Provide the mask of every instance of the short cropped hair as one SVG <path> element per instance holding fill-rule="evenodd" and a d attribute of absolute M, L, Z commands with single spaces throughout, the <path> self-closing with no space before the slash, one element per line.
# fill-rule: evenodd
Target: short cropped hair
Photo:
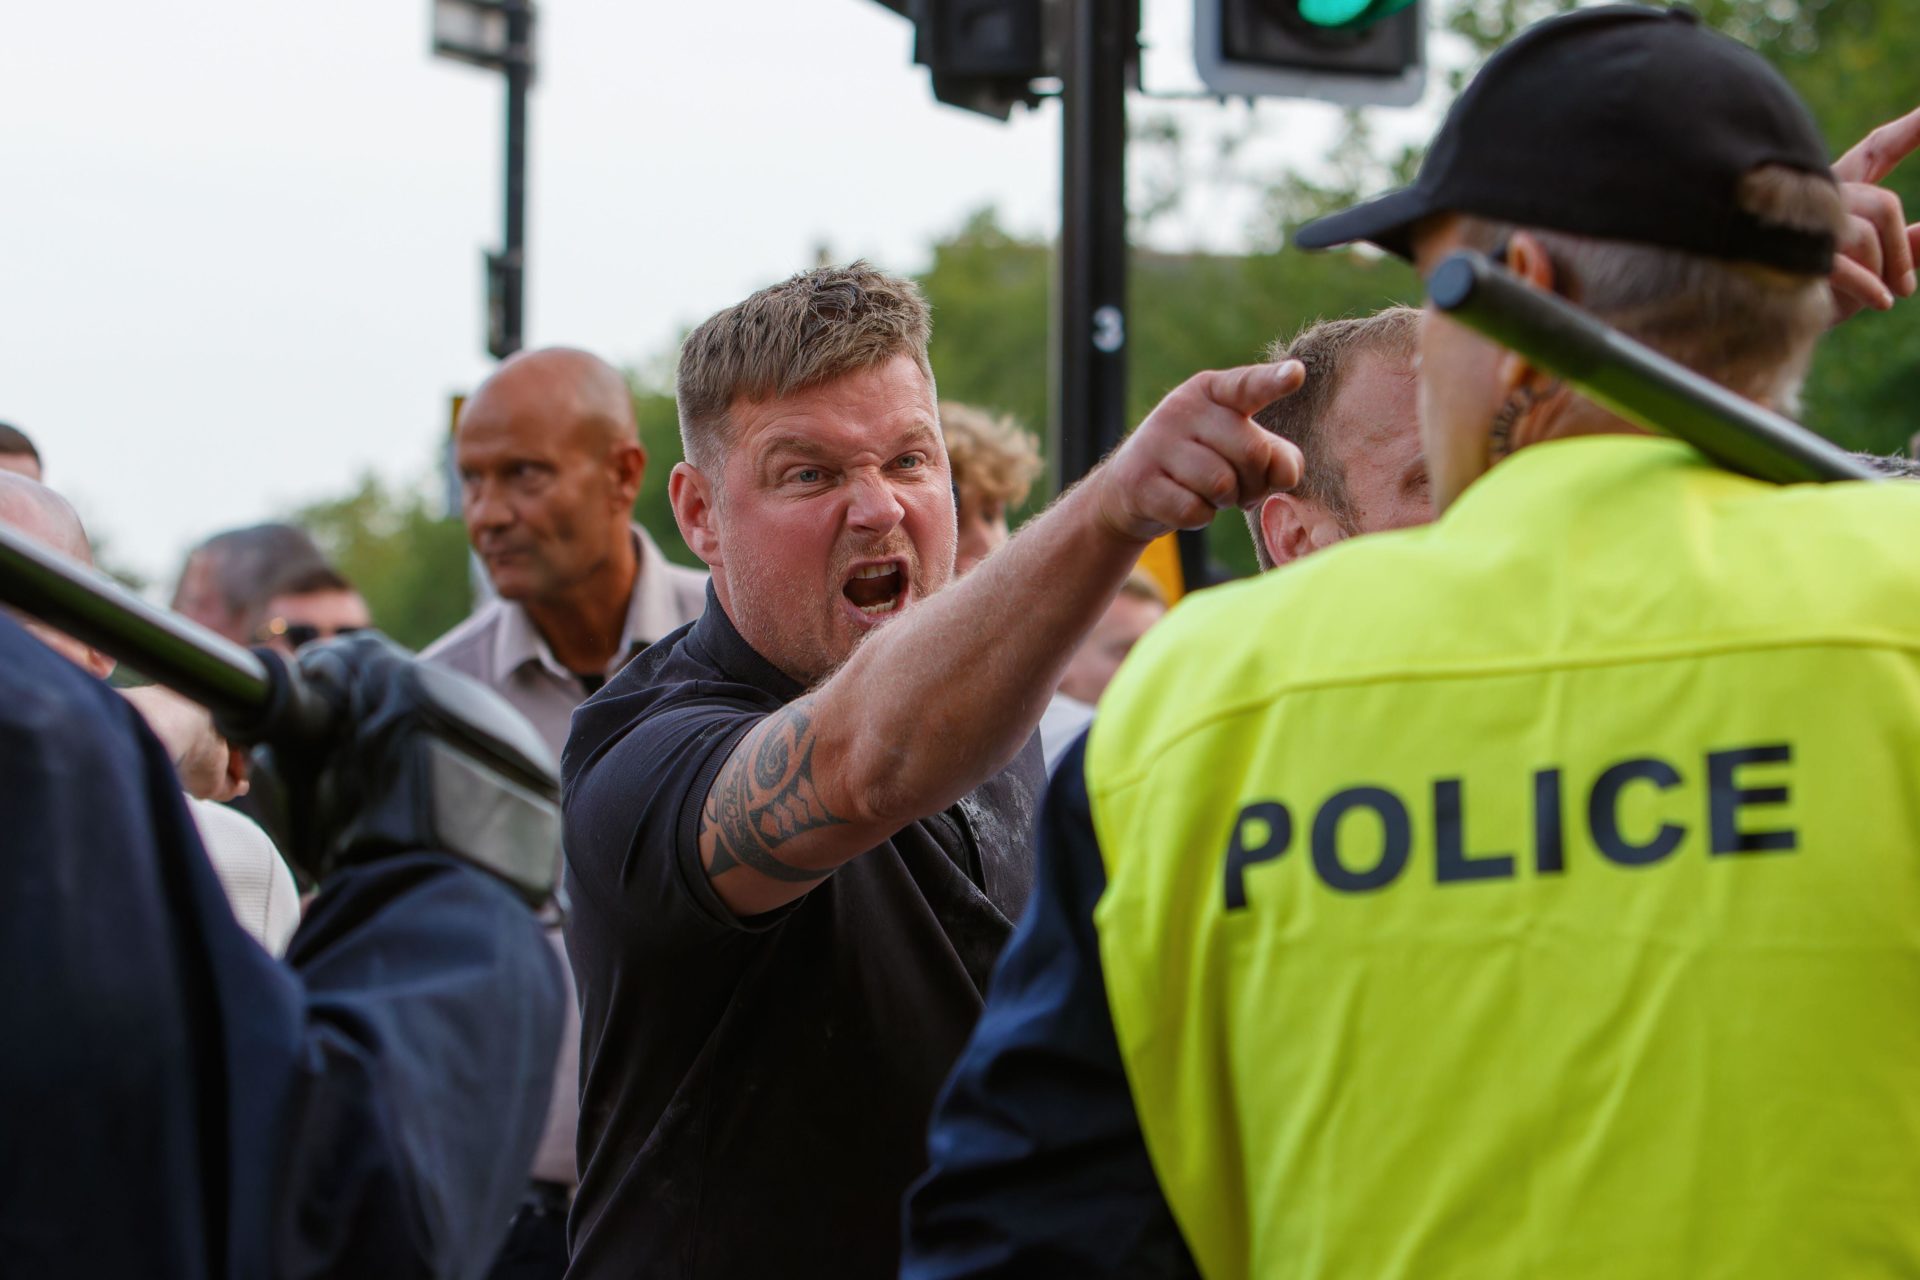
<path fill-rule="evenodd" d="M 320 564 L 305 567 L 289 573 L 274 584 L 267 599 L 287 596 L 299 596 L 327 592 L 348 592 L 356 590 L 347 578 L 330 565 Z"/>
<path fill-rule="evenodd" d="M 933 387 L 927 351 L 931 325 L 928 306 L 914 282 L 882 272 L 862 260 L 849 265 L 817 268 L 762 290 L 709 318 L 689 335 L 680 352 L 676 381 L 676 397 L 684 455 L 697 467 L 712 469 L 731 436 L 730 410 L 736 402 L 764 403 L 813 389 L 908 355 Z"/>
<path fill-rule="evenodd" d="M 267 601 L 281 592 L 281 584 L 313 570 L 328 567 L 325 556 L 304 529 L 284 523 L 272 522 L 226 531 L 209 538 L 192 552 L 190 557 L 210 556 L 212 577 L 224 607 L 231 613 L 246 616 L 264 607 Z"/>
<path fill-rule="evenodd" d="M 22 431 L 8 423 L 0 422 L 0 454 L 29 456 L 38 464 L 42 464 L 42 459 L 30 438 Z"/>
<path fill-rule="evenodd" d="M 1881 455 L 1865 452 L 1857 452 L 1852 455 L 1886 477 L 1907 480 L 1920 479 L 1920 461 L 1903 455 Z"/>
<path fill-rule="evenodd" d="M 1832 323 L 1832 297 L 1825 278 L 1659 247 L 1527 227 L 1552 257 L 1558 287 L 1577 303 L 1622 332 L 1736 392 L 1791 414 L 1797 410 L 1798 394 L 1818 339 Z M 1845 228 L 1845 204 L 1831 177 L 1765 164 L 1746 175 L 1736 196 L 1741 209 L 1777 226 L 1840 238 Z M 1517 228 L 1469 216 L 1462 229 L 1471 246 L 1491 251 Z"/>
<path fill-rule="evenodd" d="M 1354 506 L 1332 434 L 1325 429 L 1328 411 L 1353 368 L 1356 356 L 1369 353 L 1402 362 L 1411 362 L 1417 350 L 1422 312 L 1410 306 L 1392 306 L 1367 316 L 1318 321 L 1302 329 L 1291 340 L 1277 341 L 1268 350 L 1269 361 L 1299 360 L 1307 373 L 1299 391 L 1262 408 L 1253 418 L 1258 424 L 1293 443 L 1302 453 L 1304 465 L 1302 479 L 1292 492 L 1325 508 L 1346 532 L 1354 532 Z M 1262 569 L 1274 568 L 1263 541 L 1257 510 L 1247 514 L 1255 550 Z"/>
<path fill-rule="evenodd" d="M 956 401 L 940 404 L 939 420 L 948 453 L 954 486 L 963 493 L 971 492 L 1009 508 L 1025 502 L 1043 465 L 1036 439 L 1009 416 L 996 417 L 980 409 Z"/>

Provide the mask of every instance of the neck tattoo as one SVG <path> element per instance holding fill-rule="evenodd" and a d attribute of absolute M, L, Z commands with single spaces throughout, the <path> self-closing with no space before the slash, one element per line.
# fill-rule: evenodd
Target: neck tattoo
<path fill-rule="evenodd" d="M 1495 416 L 1488 432 L 1488 462 L 1489 468 L 1512 452 L 1512 435 L 1521 417 L 1538 402 L 1539 395 L 1532 387 L 1523 385 L 1512 391 Z"/>

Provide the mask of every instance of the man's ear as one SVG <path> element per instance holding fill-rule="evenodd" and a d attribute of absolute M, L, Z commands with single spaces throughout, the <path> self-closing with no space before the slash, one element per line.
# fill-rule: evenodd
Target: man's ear
<path fill-rule="evenodd" d="M 1515 231 L 1508 241 L 1503 266 L 1510 272 L 1532 286 L 1548 293 L 1557 292 L 1561 279 L 1552 258 L 1538 238 L 1529 231 Z M 1498 365 L 1498 379 L 1502 397 L 1510 396 L 1522 386 L 1549 383 L 1550 376 L 1519 354 L 1507 351 Z"/>
<path fill-rule="evenodd" d="M 1514 232 L 1508 240 L 1505 260 L 1502 264 L 1507 270 L 1535 287 L 1548 292 L 1557 292 L 1559 281 L 1557 269 L 1544 245 L 1533 233 L 1522 230 Z"/>
<path fill-rule="evenodd" d="M 1269 494 L 1263 502 L 1259 514 L 1261 534 L 1266 551 L 1277 568 L 1341 540 L 1347 536 L 1337 521 L 1317 503 L 1290 493 Z"/>
<path fill-rule="evenodd" d="M 610 451 L 608 463 L 612 478 L 614 498 L 622 513 L 630 511 L 637 498 L 644 476 L 647 459 L 645 448 L 636 442 L 621 442 Z"/>
<path fill-rule="evenodd" d="M 723 562 L 720 533 L 716 522 L 714 494 L 708 477 L 691 463 L 683 461 L 675 465 L 669 478 L 667 495 L 684 542 L 711 569 L 718 569 Z"/>

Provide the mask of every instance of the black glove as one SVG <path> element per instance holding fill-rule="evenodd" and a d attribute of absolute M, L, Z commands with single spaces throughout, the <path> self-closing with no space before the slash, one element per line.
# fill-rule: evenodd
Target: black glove
<path fill-rule="evenodd" d="M 560 833 L 557 780 L 549 751 L 525 719 L 491 689 L 445 668 L 423 664 L 383 635 L 359 632 L 302 648 L 290 668 L 269 650 L 255 650 L 272 669 L 276 706 L 299 710 L 248 728 L 245 735 L 259 742 L 254 755 L 257 806 L 283 852 L 308 879 L 319 881 L 336 868 L 396 854 L 436 851 L 454 854 L 498 876 L 536 906 L 550 897 L 559 867 Z"/>

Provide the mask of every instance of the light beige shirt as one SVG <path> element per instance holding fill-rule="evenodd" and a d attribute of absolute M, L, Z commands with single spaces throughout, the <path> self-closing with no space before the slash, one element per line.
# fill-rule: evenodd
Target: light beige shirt
<path fill-rule="evenodd" d="M 187 802 L 208 857 L 242 927 L 276 957 L 283 955 L 300 919 L 298 892 L 293 876 L 267 834 L 248 817 L 230 808 L 188 795 Z"/>
<path fill-rule="evenodd" d="M 481 606 L 466 620 L 427 647 L 422 656 L 470 675 L 496 689 L 531 721 L 559 758 L 569 731 L 572 712 L 587 694 L 578 676 L 562 667 L 524 608 L 514 601 L 494 599 Z M 704 610 L 707 574 L 669 563 L 647 532 L 636 523 L 632 528 L 640 568 L 630 597 L 621 646 L 603 674 L 610 678 L 635 654 L 697 616 Z"/>
<path fill-rule="evenodd" d="M 558 758 L 568 735 L 573 709 L 588 696 L 580 678 L 562 667 L 524 609 L 516 602 L 495 598 L 427 648 L 422 657 L 462 672 L 496 689 L 530 720 Z M 640 568 L 628 605 L 621 646 L 603 674 L 612 677 L 638 652 L 701 614 L 705 606 L 706 574 L 671 564 L 640 525 L 631 526 Z M 558 929 L 549 937 L 562 960 L 567 983 L 566 1021 L 559 1049 L 553 1097 L 531 1175 L 536 1180 L 577 1185 L 575 1146 L 579 1104 L 579 1019 L 577 995 Z"/>

